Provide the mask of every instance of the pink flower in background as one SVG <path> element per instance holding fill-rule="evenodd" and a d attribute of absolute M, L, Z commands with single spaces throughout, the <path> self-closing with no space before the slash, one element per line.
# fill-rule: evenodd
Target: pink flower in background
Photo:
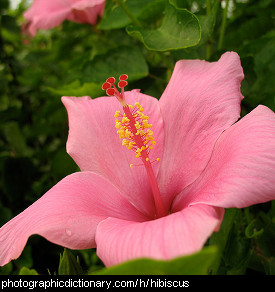
<path fill-rule="evenodd" d="M 108 95 L 115 95 L 121 104 L 113 97 L 103 97 L 92 100 L 88 97 L 63 97 L 62 100 L 68 112 L 69 120 L 69 134 L 66 149 L 82 171 L 67 176 L 24 211 L 4 225 L 0 230 L 0 265 L 4 265 L 21 254 L 29 236 L 36 233 L 54 243 L 73 249 L 97 248 L 97 253 L 107 267 L 133 258 L 144 257 L 160 259 L 169 259 L 199 251 L 213 232 L 218 230 L 224 214 L 224 208 L 241 208 L 275 199 L 274 175 L 275 171 L 275 114 L 269 108 L 260 105 L 240 120 L 240 103 L 243 97 L 240 91 L 240 83 L 244 76 L 239 57 L 235 52 L 227 52 L 216 62 L 211 63 L 199 60 L 184 60 L 177 62 L 169 84 L 159 100 L 135 90 L 124 92 L 127 75 L 122 75 L 118 84 L 121 89 L 121 94 L 114 85 L 114 78 L 109 78 L 103 86 Z"/>
<path fill-rule="evenodd" d="M 50 29 L 59 25 L 65 20 L 68 20 L 79 23 L 87 23 L 92 25 L 96 24 L 98 17 L 103 15 L 104 8 L 105 4 L 105 0 L 34 0 L 32 5 L 29 10 L 24 13 L 24 16 L 27 22 L 26 23 L 23 30 L 28 32 L 33 37 L 36 33 L 37 29 Z"/>

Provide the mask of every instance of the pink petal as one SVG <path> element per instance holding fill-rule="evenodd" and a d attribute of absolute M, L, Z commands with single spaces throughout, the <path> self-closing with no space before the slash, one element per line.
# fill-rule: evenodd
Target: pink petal
<path fill-rule="evenodd" d="M 205 203 L 211 205 L 227 208 L 235 207 L 240 208 L 246 207 L 254 204 L 263 203 L 275 199 L 275 186 L 274 182 L 275 168 L 275 113 L 265 106 L 259 106 L 222 134 L 216 144 L 209 164 L 200 178 L 192 185 L 188 188 L 175 200 L 173 210 L 179 210 L 188 204 L 198 204 Z"/>
<path fill-rule="evenodd" d="M 124 199 L 116 188 L 108 181 L 100 176 L 93 173 L 85 172 L 70 175 L 63 179 L 43 196 L 29 207 L 4 225 L 0 230 L 0 265 L 2 266 L 6 264 L 10 261 L 19 257 L 29 237 L 34 234 L 37 234 L 56 244 L 73 249 L 81 249 L 92 248 L 96 246 L 94 236 L 98 223 L 110 216 L 135 221 L 143 221 L 147 219 L 138 212 L 129 202 Z"/>
<path fill-rule="evenodd" d="M 71 7 L 75 9 L 79 9 L 84 10 L 84 9 L 90 7 L 88 8 L 95 7 L 101 5 L 105 5 L 105 0 L 70 0 L 71 4 Z"/>
<path fill-rule="evenodd" d="M 190 184 L 195 181 L 202 172 L 210 158 L 215 143 L 221 133 L 238 119 L 240 114 L 240 103 L 243 97 L 240 91 L 240 83 L 244 76 L 239 57 L 235 52 L 228 52 L 221 56 L 218 62 L 211 63 L 199 60 L 184 60 L 177 62 L 172 76 L 169 83 L 160 100 L 160 105 L 163 116 L 165 128 L 165 150 L 163 156 L 161 170 L 159 176 L 160 186 L 170 202 L 173 198 L 177 194 Z"/>
<path fill-rule="evenodd" d="M 37 29 L 49 29 L 59 25 L 66 19 L 71 10 L 70 6 L 67 1 L 61 0 L 56 0 L 52 1 L 52 0 L 47 1 L 43 0 L 35 0 L 29 10 L 28 10 L 23 14 L 28 23 L 28 30 L 33 37 L 36 33 Z"/>
<path fill-rule="evenodd" d="M 113 218 L 109 218 L 101 222 L 98 226 L 96 233 L 97 253 L 106 266 L 114 265 L 127 260 L 144 257 L 158 259 L 169 259 L 192 253 L 200 250 L 213 231 L 218 229 L 224 213 L 224 209 L 203 205 L 196 205 L 187 208 L 181 211 L 156 220 L 140 223 L 127 221 Z"/>
<path fill-rule="evenodd" d="M 122 111 L 122 107 L 115 97 L 103 97 L 92 100 L 88 97 L 77 98 L 73 97 L 63 97 L 62 100 L 68 112 L 69 120 L 69 135 L 67 145 L 67 151 L 78 165 L 82 171 L 86 170 L 96 172 L 112 182 L 138 209 L 146 214 L 154 214 L 154 206 L 150 187 L 145 168 L 140 166 L 130 168 L 130 164 L 141 164 L 141 160 L 135 157 L 135 153 L 122 146 L 122 139 L 119 138 L 115 124 L 114 114 L 117 109 Z M 157 143 L 151 153 L 151 159 L 153 160 L 161 156 L 163 144 L 163 126 L 158 101 L 154 98 L 147 96 L 136 91 L 126 92 L 126 99 L 129 104 L 133 104 L 137 101 L 144 107 L 144 113 L 149 116 L 149 122 L 153 124 L 154 137 Z M 159 163 L 152 164 L 156 173 L 158 171 Z"/>
<path fill-rule="evenodd" d="M 24 16 L 27 21 L 27 29 L 33 37 L 36 33 L 37 29 L 50 29 L 61 24 L 66 19 L 76 22 L 83 23 L 88 23 L 92 25 L 96 24 L 97 18 L 98 16 L 103 14 L 105 2 L 104 0 L 61 0 L 35 0 L 29 10 L 24 13 Z"/>
<path fill-rule="evenodd" d="M 68 17 L 69 20 L 80 23 L 88 23 L 92 25 L 95 25 L 97 21 L 98 17 L 103 15 L 105 4 L 105 0 L 92 0 L 94 1 L 88 0 L 77 0 L 79 1 L 74 0 L 71 6 L 72 10 L 72 12 Z"/>

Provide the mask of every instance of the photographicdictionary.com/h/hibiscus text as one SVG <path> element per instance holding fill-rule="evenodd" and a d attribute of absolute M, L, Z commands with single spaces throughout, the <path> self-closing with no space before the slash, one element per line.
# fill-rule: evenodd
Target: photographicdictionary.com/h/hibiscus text
<path fill-rule="evenodd" d="M 80 278 L 64 278 L 38 279 L 18 278 L 13 279 L 7 278 L 9 279 L 1 280 L 1 290 L 5 291 L 7 289 L 21 288 L 30 290 L 39 289 L 64 288 L 102 288 L 106 289 L 115 288 L 178 288 L 189 287 L 190 284 L 188 280 L 180 279 L 171 279 L 171 280 L 164 278 L 137 278 L 132 280 L 122 279 L 117 280 L 116 278 L 110 279 L 105 280 L 105 278 L 96 280 Z"/>

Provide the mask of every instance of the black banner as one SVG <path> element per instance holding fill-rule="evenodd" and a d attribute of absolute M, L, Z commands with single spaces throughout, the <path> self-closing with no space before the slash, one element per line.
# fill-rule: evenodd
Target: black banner
<path fill-rule="evenodd" d="M 153 288 L 177 288 L 190 290 L 202 288 L 203 289 L 243 289 L 262 289 L 265 287 L 272 287 L 275 283 L 275 276 L 200 276 L 129 276 L 96 276 L 92 275 L 88 276 L 47 276 L 40 275 L 38 276 L 0 276 L 0 291 L 7 291 L 10 289 L 22 289 L 32 291 L 47 291 L 58 288 L 61 289 L 75 288 L 80 289 L 95 289 L 114 290 L 126 288 L 136 288 L 140 289 Z"/>

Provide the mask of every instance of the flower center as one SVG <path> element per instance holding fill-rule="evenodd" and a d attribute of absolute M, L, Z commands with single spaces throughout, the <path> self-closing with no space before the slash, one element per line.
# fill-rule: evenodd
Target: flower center
<path fill-rule="evenodd" d="M 128 75 L 124 74 L 119 77 L 118 87 L 121 89 L 120 93 L 115 84 L 115 78 L 113 77 L 108 78 L 101 88 L 106 91 L 107 95 L 116 97 L 123 107 L 123 113 L 116 111 L 114 117 L 116 118 L 115 125 L 118 134 L 122 141 L 122 145 L 135 152 L 137 158 L 141 159 L 142 163 L 145 167 L 151 187 L 156 211 L 156 218 L 167 216 L 167 212 L 164 206 L 154 172 L 152 166 L 153 162 L 159 161 L 159 158 L 152 162 L 150 160 L 149 155 L 151 151 L 156 143 L 153 136 L 153 131 L 149 128 L 152 128 L 152 124 L 149 124 L 149 117 L 144 114 L 142 105 L 138 101 L 134 105 L 128 105 L 126 102 L 124 92 L 124 88 L 127 84 Z M 134 165 L 130 164 L 131 169 Z"/>

